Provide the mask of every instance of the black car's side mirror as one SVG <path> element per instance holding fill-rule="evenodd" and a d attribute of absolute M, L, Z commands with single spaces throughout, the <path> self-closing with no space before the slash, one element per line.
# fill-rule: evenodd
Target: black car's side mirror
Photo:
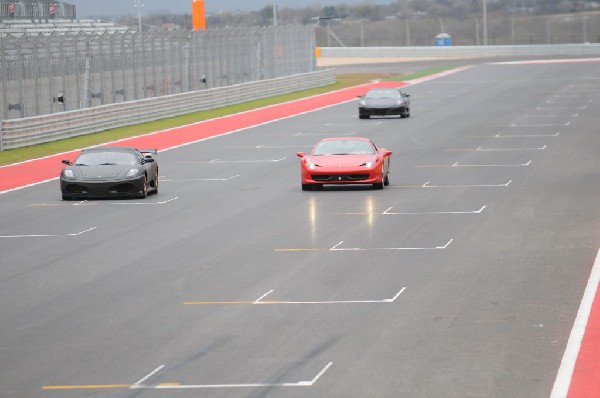
<path fill-rule="evenodd" d="M 62 160 L 62 162 L 63 164 L 71 166 L 73 164 L 68 160 Z"/>

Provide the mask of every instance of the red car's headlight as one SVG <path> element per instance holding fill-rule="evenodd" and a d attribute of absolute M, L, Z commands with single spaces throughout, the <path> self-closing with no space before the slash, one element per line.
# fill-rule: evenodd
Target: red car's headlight
<path fill-rule="evenodd" d="M 365 163 L 361 165 L 369 168 L 373 168 L 376 164 L 378 160 L 377 156 L 376 156 L 372 158 L 372 159 Z"/>
<path fill-rule="evenodd" d="M 310 158 L 306 157 L 305 158 L 305 162 L 308 168 L 312 170 L 313 169 L 317 166 L 314 162 L 312 162 Z"/>

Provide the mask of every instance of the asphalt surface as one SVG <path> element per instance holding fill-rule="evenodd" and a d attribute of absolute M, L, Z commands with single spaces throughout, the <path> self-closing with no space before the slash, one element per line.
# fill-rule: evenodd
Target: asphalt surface
<path fill-rule="evenodd" d="M 549 397 L 600 241 L 597 172 L 600 165 L 598 127 L 600 72 L 597 63 L 499 65 L 482 63 L 465 71 L 405 88 L 412 98 L 411 117 L 358 120 L 354 101 L 158 154 L 161 193 L 143 200 L 61 201 L 57 181 L 1 195 L 0 199 L 0 397 L 147 397 Z M 301 192 L 297 152 L 307 150 L 322 136 L 364 135 L 394 152 L 391 161 L 391 185 L 380 192 L 364 187 L 331 188 L 320 192 Z"/>

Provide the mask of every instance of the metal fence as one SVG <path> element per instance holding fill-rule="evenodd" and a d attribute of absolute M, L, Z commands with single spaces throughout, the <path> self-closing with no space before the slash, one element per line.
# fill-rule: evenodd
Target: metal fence
<path fill-rule="evenodd" d="M 231 28 L 192 32 L 146 32 L 57 34 L 15 37 L 10 35 L 0 40 L 0 117 L 5 120 L 51 114 L 123 102 L 200 90 L 311 72 L 316 70 L 314 27 L 300 26 L 261 28 Z"/>

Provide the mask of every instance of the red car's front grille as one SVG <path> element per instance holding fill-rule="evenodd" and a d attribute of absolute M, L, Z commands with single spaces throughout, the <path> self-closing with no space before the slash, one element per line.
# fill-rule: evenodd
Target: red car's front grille
<path fill-rule="evenodd" d="M 358 181 L 365 180 L 369 178 L 369 174 L 341 174 L 329 175 L 319 174 L 317 175 L 312 175 L 311 178 L 315 181 L 325 182 L 329 182 L 336 183 L 334 182 L 353 181 Z"/>

